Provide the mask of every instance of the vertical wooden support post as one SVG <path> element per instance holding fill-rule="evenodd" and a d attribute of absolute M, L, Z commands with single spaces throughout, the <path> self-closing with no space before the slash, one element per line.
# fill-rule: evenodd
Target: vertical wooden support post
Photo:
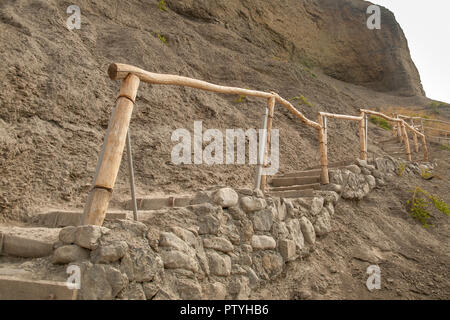
<path fill-rule="evenodd" d="M 399 139 L 399 142 L 403 142 L 402 124 L 402 123 L 403 122 L 397 122 L 397 135 Z M 399 119 L 398 115 L 396 115 L 396 119 Z"/>
<path fill-rule="evenodd" d="M 321 172 L 321 183 L 324 184 L 329 184 L 328 166 L 327 151 L 327 140 L 325 134 L 325 129 L 323 116 L 319 113 L 318 116 L 318 124 L 322 127 L 318 129 L 318 135 L 320 152 Z"/>
<path fill-rule="evenodd" d="M 419 148 L 417 135 L 416 132 L 413 132 L 413 141 L 416 154 L 417 153 L 419 152 Z M 411 126 L 414 128 L 415 127 L 414 122 L 413 118 L 412 120 L 411 118 Z"/>
<path fill-rule="evenodd" d="M 405 151 L 407 158 L 408 161 L 412 161 L 410 147 L 409 141 L 406 129 L 406 127 L 403 120 L 400 124 L 401 124 L 401 129 L 403 134 L 403 138 L 405 146 Z"/>
<path fill-rule="evenodd" d="M 397 135 L 397 122 L 394 122 L 392 129 L 393 131 L 393 136 L 396 137 Z M 392 113 L 392 117 L 395 118 L 396 118 L 396 117 L 394 113 Z"/>
<path fill-rule="evenodd" d="M 111 115 L 110 120 L 98 162 L 90 193 L 84 209 L 82 225 L 102 225 L 104 220 L 120 165 L 126 141 L 127 133 L 140 80 L 136 75 L 129 74 L 122 82 L 118 99 Z"/>
<path fill-rule="evenodd" d="M 422 142 L 422 144 L 424 155 L 424 161 L 428 161 L 428 149 L 427 147 L 425 135 L 424 134 L 421 138 Z"/>
<path fill-rule="evenodd" d="M 267 160 L 269 153 L 270 148 L 271 150 L 271 133 L 272 123 L 274 112 L 275 101 L 275 97 L 270 97 L 267 101 L 268 116 L 267 123 L 267 139 L 264 150 L 263 165 L 264 168 L 268 167 L 267 166 Z M 261 190 L 264 192 L 267 185 L 267 177 L 264 172 L 262 176 L 261 183 Z"/>
<path fill-rule="evenodd" d="M 263 136 L 259 138 L 259 142 L 258 157 L 257 161 L 258 163 L 256 173 L 255 185 L 255 189 L 261 189 L 261 184 L 262 176 L 264 161 L 265 148 L 267 137 L 266 139 L 267 128 L 267 124 L 269 112 L 269 108 L 265 108 L 265 112 L 263 116 L 262 121 Z"/>
<path fill-rule="evenodd" d="M 367 160 L 366 143 L 366 130 L 365 113 L 363 112 L 361 112 L 362 119 L 359 122 L 359 128 L 360 148 L 360 159 L 363 160 Z"/>

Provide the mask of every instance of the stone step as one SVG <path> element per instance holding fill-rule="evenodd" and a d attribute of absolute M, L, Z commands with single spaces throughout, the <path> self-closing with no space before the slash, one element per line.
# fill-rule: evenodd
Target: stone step
<path fill-rule="evenodd" d="M 313 169 L 315 170 L 297 171 L 284 174 L 278 176 L 279 178 L 296 177 L 305 177 L 316 176 L 320 176 L 321 170 L 322 169 Z"/>
<path fill-rule="evenodd" d="M 386 140 L 379 141 L 378 144 L 381 144 L 393 142 L 399 142 L 399 138 L 397 137 L 394 137 L 390 138 Z"/>
<path fill-rule="evenodd" d="M 295 185 L 305 185 L 317 183 L 321 182 L 319 176 L 310 176 L 308 177 L 296 177 L 278 178 L 274 178 L 269 181 L 269 184 L 274 187 L 294 186 Z"/>
<path fill-rule="evenodd" d="M 50 281 L 42 280 L 26 280 L 8 276 L 0 276 L 0 300 L 76 300 L 78 292 L 78 290 L 68 288 L 65 282 Z"/>
<path fill-rule="evenodd" d="M 193 200 L 193 196 L 167 196 L 165 197 L 141 197 L 137 198 L 137 204 L 138 210 L 157 210 L 166 208 L 177 207 L 185 207 L 190 205 L 192 200 Z M 132 210 L 133 207 L 132 200 L 130 200 L 124 203 L 124 209 L 128 210 Z"/>
<path fill-rule="evenodd" d="M 289 198 L 293 198 L 310 197 L 314 197 L 314 190 L 312 189 L 308 189 L 304 190 L 294 190 L 282 191 L 268 192 L 268 195 L 272 197 Z"/>
<path fill-rule="evenodd" d="M 401 142 L 397 141 L 395 142 L 383 143 L 382 146 L 398 146 L 404 144 Z"/>
<path fill-rule="evenodd" d="M 389 154 L 394 155 L 406 155 L 404 151 L 400 151 L 396 152 L 389 152 Z"/>
<path fill-rule="evenodd" d="M 36 214 L 31 221 L 36 225 L 54 228 L 55 227 L 59 228 L 69 226 L 79 226 L 83 212 L 79 211 L 71 211 L 57 210 L 59 211 L 54 211 Z M 123 219 L 131 219 L 133 214 L 129 211 L 118 211 L 108 210 L 105 218 L 106 220 Z"/>
<path fill-rule="evenodd" d="M 345 160 L 347 161 L 342 161 L 328 164 L 328 168 L 339 168 L 354 164 L 354 160 Z M 308 170 L 319 169 L 321 168 L 321 165 L 318 165 L 308 168 Z"/>
<path fill-rule="evenodd" d="M 60 228 L 44 228 L 34 227 L 30 228 L 26 227 L 12 227 L 0 226 L 0 255 L 5 255 L 28 258 L 35 258 L 48 256 L 52 254 L 54 246 L 59 240 L 59 236 Z"/>
<path fill-rule="evenodd" d="M 404 152 L 404 149 L 402 148 L 394 148 L 384 149 L 384 148 L 382 149 L 386 152 Z"/>
<path fill-rule="evenodd" d="M 315 184 L 299 185 L 295 185 L 278 187 L 274 187 L 269 189 L 269 193 L 281 191 L 298 190 L 308 190 L 306 189 L 320 190 L 320 183 L 313 183 Z"/>

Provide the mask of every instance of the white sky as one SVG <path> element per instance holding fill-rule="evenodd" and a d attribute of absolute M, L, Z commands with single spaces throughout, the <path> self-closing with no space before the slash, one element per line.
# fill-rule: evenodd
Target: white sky
<path fill-rule="evenodd" d="M 426 93 L 427 97 L 438 100 L 450 103 L 450 0 L 371 0 L 371 2 L 385 7 L 394 13 L 397 21 L 402 28 L 408 41 L 408 45 L 414 62 L 419 71 L 424 89 Z M 381 17 L 381 29 L 383 26 L 383 17 Z"/>

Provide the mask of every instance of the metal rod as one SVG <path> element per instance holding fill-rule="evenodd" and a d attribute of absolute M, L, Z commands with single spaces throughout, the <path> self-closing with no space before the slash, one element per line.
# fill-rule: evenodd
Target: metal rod
<path fill-rule="evenodd" d="M 269 110 L 268 108 L 265 108 L 265 113 L 263 116 L 262 123 L 263 131 L 263 135 L 264 136 L 260 137 L 259 144 L 258 160 L 258 164 L 256 174 L 255 189 L 260 189 L 261 185 L 261 179 L 263 167 L 264 155 L 265 147 L 267 138 L 266 133 L 267 135 L 267 124 L 268 120 Z"/>
<path fill-rule="evenodd" d="M 367 159 L 368 151 L 368 116 L 365 112 L 364 114 L 364 118 L 365 130 L 365 151 L 364 149 L 366 156 Z"/>
<path fill-rule="evenodd" d="M 133 216 L 135 221 L 139 220 L 138 219 L 137 204 L 135 192 L 135 181 L 134 176 L 133 161 L 132 156 L 131 145 L 130 130 L 128 130 L 126 142 L 127 150 L 128 165 L 130 182 L 131 195 L 132 199 L 133 209 Z"/>

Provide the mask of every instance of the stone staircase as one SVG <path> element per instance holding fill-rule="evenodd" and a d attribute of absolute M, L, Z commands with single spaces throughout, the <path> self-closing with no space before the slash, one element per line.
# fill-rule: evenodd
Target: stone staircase
<path fill-rule="evenodd" d="M 0 300 L 77 300 L 78 290 L 67 288 L 66 281 L 69 276 L 64 266 L 52 264 L 51 259 L 54 249 L 60 246 L 59 232 L 64 227 L 80 225 L 83 210 L 53 210 L 45 212 L 36 213 L 27 224 L 15 225 L 0 225 Z M 137 198 L 139 220 L 143 221 L 154 213 L 165 209 L 190 206 L 195 201 L 202 201 L 192 196 L 178 195 L 176 196 L 146 196 Z M 116 208 L 109 209 L 104 220 L 132 220 L 133 216 L 131 200 L 115 203 Z"/>
<path fill-rule="evenodd" d="M 391 156 L 395 158 L 401 158 L 407 161 L 404 144 L 400 141 L 398 137 L 392 137 L 392 138 L 378 142 L 378 144 L 384 152 Z M 418 162 L 423 161 L 423 153 L 420 143 L 419 146 L 419 152 L 415 152 L 415 148 L 410 138 L 411 158 L 413 162 Z"/>
<path fill-rule="evenodd" d="M 77 296 L 77 290 L 68 288 L 65 281 L 68 276 L 64 267 L 50 265 L 44 258 L 50 256 L 59 241 L 59 234 L 60 228 L 55 228 L 28 226 L 0 226 L 0 300 L 74 300 Z"/>
<path fill-rule="evenodd" d="M 269 187 L 266 191 L 266 195 L 274 197 L 290 198 L 301 197 L 314 197 L 314 190 L 321 190 L 320 177 L 321 170 L 319 166 L 315 166 L 303 171 L 297 171 L 285 174 L 277 175 L 268 180 L 268 185 Z M 332 163 L 328 165 L 329 171 L 338 168 L 343 168 L 354 163 L 351 161 L 342 161 L 340 162 Z"/>
<path fill-rule="evenodd" d="M 77 300 L 78 290 L 67 287 L 66 281 L 69 276 L 65 266 L 52 264 L 51 257 L 55 248 L 61 245 L 59 234 L 61 228 L 69 226 L 76 226 L 80 224 L 82 214 L 82 210 L 74 211 L 57 210 L 35 214 L 27 224 L 18 225 L 0 225 L 0 300 Z M 121 219 L 132 219 L 133 215 L 131 211 L 116 209 L 107 211 L 106 220 Z M 121 204 L 125 207 L 126 203 Z"/>

